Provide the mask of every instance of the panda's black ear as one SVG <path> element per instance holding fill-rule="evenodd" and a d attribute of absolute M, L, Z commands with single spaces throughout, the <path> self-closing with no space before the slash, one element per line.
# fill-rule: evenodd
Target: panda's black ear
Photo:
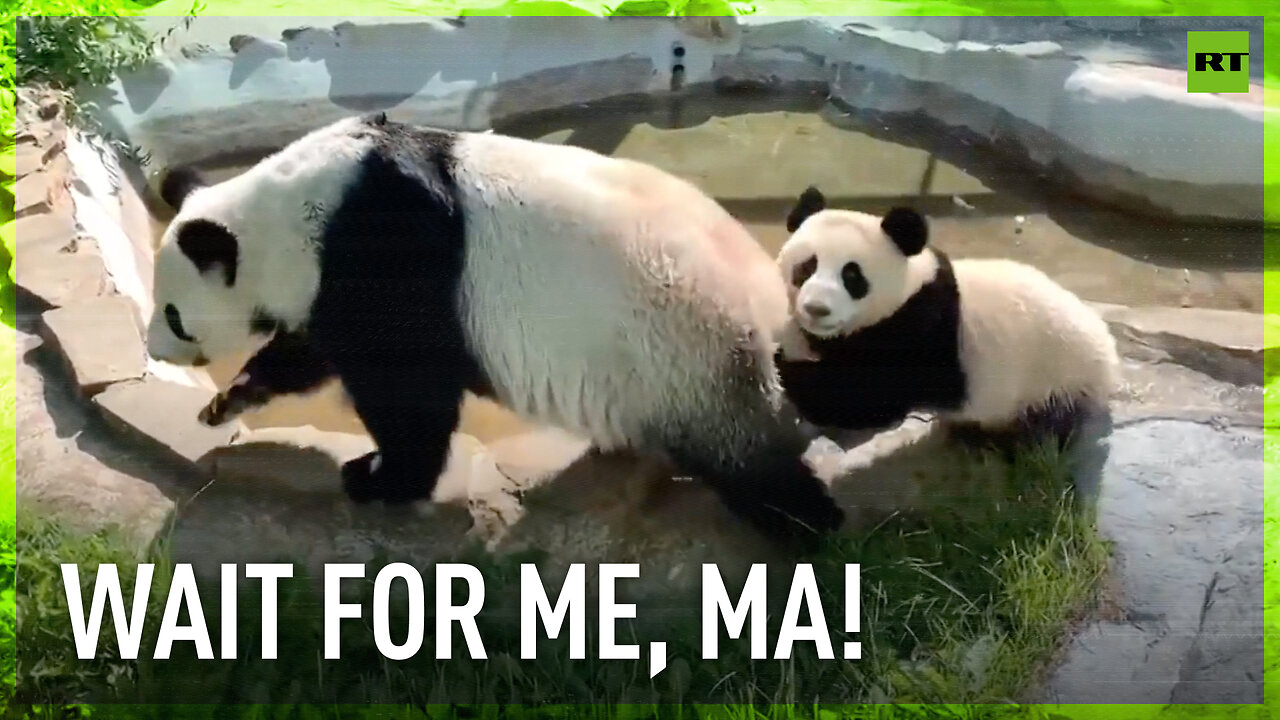
<path fill-rule="evenodd" d="M 160 184 L 159 191 L 162 200 L 174 210 L 180 210 L 185 200 L 193 191 L 207 186 L 208 184 L 202 174 L 192 166 L 179 166 L 168 171 Z"/>
<path fill-rule="evenodd" d="M 822 193 L 814 186 L 808 186 L 799 197 L 796 204 L 790 212 L 786 221 L 786 225 L 788 233 L 794 233 L 808 217 L 826 208 L 826 200 Z"/>
<path fill-rule="evenodd" d="M 386 125 L 388 119 L 386 111 L 377 111 L 379 112 L 369 113 L 363 116 L 363 122 L 368 125 L 373 126 L 381 126 Z"/>
<path fill-rule="evenodd" d="M 185 222 L 178 230 L 176 241 L 180 249 L 191 261 L 201 274 L 212 272 L 220 272 L 227 287 L 234 286 L 238 267 L 238 242 L 235 236 L 223 226 L 205 219 L 196 219 Z"/>
<path fill-rule="evenodd" d="M 927 244 L 928 238 L 928 227 L 924 216 L 914 209 L 902 207 L 896 207 L 889 210 L 882 219 L 881 228 L 905 256 L 912 256 L 921 252 Z"/>

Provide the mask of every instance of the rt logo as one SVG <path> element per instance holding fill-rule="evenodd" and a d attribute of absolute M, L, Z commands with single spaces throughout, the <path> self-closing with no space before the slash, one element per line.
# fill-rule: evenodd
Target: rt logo
<path fill-rule="evenodd" d="M 1188 57 L 1187 92 L 1192 93 L 1249 93 L 1249 52 L 1248 31 L 1189 31 L 1187 47 Z"/>

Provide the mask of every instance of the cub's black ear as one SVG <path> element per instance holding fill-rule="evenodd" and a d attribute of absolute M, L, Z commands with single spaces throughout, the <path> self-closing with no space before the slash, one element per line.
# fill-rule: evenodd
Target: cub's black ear
<path fill-rule="evenodd" d="M 179 210 L 186 199 L 193 191 L 207 186 L 208 184 L 202 174 L 192 166 L 180 166 L 169 171 L 162 180 L 159 191 L 162 200 L 174 210 Z"/>
<path fill-rule="evenodd" d="M 202 275 L 209 272 L 221 272 L 226 286 L 231 287 L 235 283 L 238 265 L 238 243 L 236 237 L 224 227 L 209 220 L 195 219 L 184 223 L 178 231 L 176 241 L 180 249 L 191 261 Z"/>
<path fill-rule="evenodd" d="M 381 126 L 386 125 L 388 119 L 385 110 L 364 115 L 362 119 L 365 124 L 372 126 Z"/>
<path fill-rule="evenodd" d="M 794 233 L 808 217 L 826 208 L 826 200 L 822 193 L 814 186 L 809 186 L 799 197 L 796 204 L 790 212 L 786 220 L 786 225 L 788 233 Z"/>
<path fill-rule="evenodd" d="M 881 228 L 905 256 L 912 256 L 921 252 L 927 244 L 928 238 L 928 229 L 926 219 L 914 209 L 902 207 L 896 207 L 889 210 L 882 219 Z"/>

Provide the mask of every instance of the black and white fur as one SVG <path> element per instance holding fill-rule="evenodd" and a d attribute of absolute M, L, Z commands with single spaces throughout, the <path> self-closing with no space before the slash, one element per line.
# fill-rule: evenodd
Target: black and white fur
<path fill-rule="evenodd" d="M 771 341 L 786 319 L 786 292 L 772 260 L 722 208 L 691 185 L 649 166 L 576 148 L 483 133 L 458 133 L 399 124 L 380 114 L 342 120 L 313 132 L 232 179 L 207 187 L 189 170 L 173 174 L 160 191 L 178 211 L 158 252 L 155 281 L 156 309 L 148 330 L 148 351 L 159 360 L 191 365 L 266 342 L 233 385 L 201 414 L 205 422 L 223 422 L 281 392 L 304 392 L 338 376 L 378 450 L 343 466 L 344 490 L 356 501 L 408 502 L 429 497 L 446 457 L 465 391 L 495 399 L 526 418 L 588 436 L 599 450 L 633 450 L 662 456 L 711 484 L 730 508 L 766 531 L 831 530 L 844 516 L 800 457 L 806 447 L 776 377 Z"/>
<path fill-rule="evenodd" d="M 1065 442 L 1083 409 L 1104 409 L 1118 381 L 1119 362 L 1115 342 L 1104 321 L 1083 302 L 1035 268 L 1005 259 L 951 259 L 928 244 L 928 221 L 911 208 L 894 208 L 883 216 L 828 208 L 820 191 L 811 187 L 802 194 L 786 222 L 791 236 L 779 252 L 778 264 L 789 286 L 793 318 L 784 333 L 778 363 L 784 389 L 805 418 L 817 425 L 854 430 L 877 429 L 896 423 L 914 411 L 933 411 L 964 437 L 1015 438 L 1046 430 Z"/>

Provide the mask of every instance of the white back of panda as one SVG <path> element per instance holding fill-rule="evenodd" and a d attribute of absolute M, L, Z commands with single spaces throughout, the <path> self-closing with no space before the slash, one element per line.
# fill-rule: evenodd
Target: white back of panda
<path fill-rule="evenodd" d="M 1075 295 L 1032 266 L 1006 259 L 960 259 L 952 261 L 962 302 L 961 352 L 969 383 L 969 401 L 955 419 L 994 427 L 1013 420 L 1012 412 L 1041 405 L 1051 396 L 1087 399 L 1104 407 L 1119 384 L 1119 361 L 1115 340 L 1103 319 Z"/>
<path fill-rule="evenodd" d="M 667 414 L 686 402 L 677 396 L 694 393 L 715 404 L 725 348 L 740 340 L 745 329 L 764 330 L 766 340 L 786 322 L 786 295 L 771 258 L 734 218 L 690 184 L 644 164 L 604 156 L 580 148 L 537 143 L 495 134 L 462 134 L 455 173 L 469 222 L 464 297 L 470 335 L 491 376 L 505 381 L 494 389 L 503 402 L 529 417 L 554 418 L 558 425 L 590 436 L 603 447 L 624 447 L 642 431 L 626 424 L 650 412 Z M 505 320 L 515 311 L 522 317 L 518 333 Z M 575 362 L 619 369 L 617 373 L 600 373 Z M 650 411 L 621 414 L 607 412 L 621 406 Z"/>

